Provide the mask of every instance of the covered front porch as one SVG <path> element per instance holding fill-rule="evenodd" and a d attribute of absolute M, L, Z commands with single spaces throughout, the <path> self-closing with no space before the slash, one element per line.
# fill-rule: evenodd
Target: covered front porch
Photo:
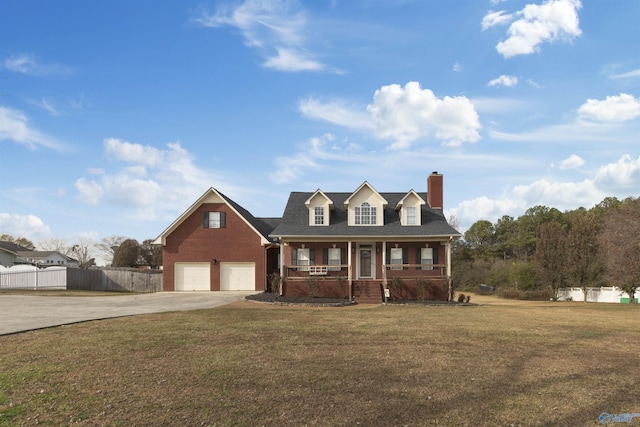
<path fill-rule="evenodd" d="M 449 287 L 451 274 L 450 259 L 450 238 L 437 240 L 400 239 L 374 240 L 365 239 L 341 241 L 301 241 L 289 240 L 280 242 L 279 270 L 280 278 L 280 295 L 296 297 L 303 296 L 343 298 L 360 302 L 379 303 L 388 299 L 449 299 Z"/>

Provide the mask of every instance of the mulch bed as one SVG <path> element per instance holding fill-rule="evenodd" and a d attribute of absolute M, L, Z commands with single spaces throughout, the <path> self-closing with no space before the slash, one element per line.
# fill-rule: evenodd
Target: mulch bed
<path fill-rule="evenodd" d="M 440 306 L 478 306 L 478 304 L 467 302 L 462 303 L 454 301 L 428 300 L 422 300 L 424 301 L 416 300 L 393 300 L 389 299 L 385 304 L 390 305 L 411 305 Z"/>
<path fill-rule="evenodd" d="M 297 297 L 284 297 L 268 292 L 258 294 L 247 296 L 246 295 L 245 300 L 269 303 L 276 305 L 301 305 L 321 307 L 337 307 L 353 305 L 355 302 L 346 300 L 348 299 L 332 298 Z"/>
<path fill-rule="evenodd" d="M 348 306 L 356 304 L 354 301 L 348 301 L 347 299 L 339 298 L 294 297 L 286 297 L 277 295 L 270 292 L 266 292 L 257 294 L 244 297 L 246 300 L 266 303 L 270 303 L 276 305 L 297 305 L 323 307 L 337 307 Z M 429 306 L 476 306 L 479 304 L 469 303 L 460 303 L 455 301 L 417 300 L 389 300 L 384 304 L 393 305 L 409 305 L 414 306 L 418 305 Z"/>

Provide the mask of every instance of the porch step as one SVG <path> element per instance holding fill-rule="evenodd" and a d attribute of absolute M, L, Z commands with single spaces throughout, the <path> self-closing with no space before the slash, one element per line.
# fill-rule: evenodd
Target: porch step
<path fill-rule="evenodd" d="M 381 304 L 383 301 L 383 297 L 382 284 L 378 282 L 365 282 L 359 281 L 353 283 L 354 289 L 354 302 L 362 304 Z"/>

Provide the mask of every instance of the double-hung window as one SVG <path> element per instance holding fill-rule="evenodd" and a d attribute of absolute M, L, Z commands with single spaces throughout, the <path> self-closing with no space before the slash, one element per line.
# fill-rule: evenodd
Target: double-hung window
<path fill-rule="evenodd" d="M 305 268 L 300 268 L 297 270 L 302 271 L 309 271 L 310 259 L 310 249 L 308 248 L 297 249 L 297 264 L 300 266 L 308 266 Z"/>
<path fill-rule="evenodd" d="M 375 225 L 377 221 L 376 214 L 376 207 L 372 207 L 368 202 L 363 202 L 360 206 L 355 207 L 355 225 Z"/>
<path fill-rule="evenodd" d="M 401 248 L 391 248 L 390 251 L 390 262 L 391 266 L 390 269 L 393 270 L 401 270 L 404 268 L 402 267 L 403 261 L 403 249 Z"/>
<path fill-rule="evenodd" d="M 417 225 L 416 216 L 416 207 L 412 206 L 410 206 L 405 208 L 406 210 L 406 225 Z"/>
<path fill-rule="evenodd" d="M 320 206 L 316 206 L 314 209 L 314 225 L 324 225 L 324 207 Z"/>
<path fill-rule="evenodd" d="M 225 228 L 226 224 L 226 217 L 225 212 L 204 212 L 203 228 Z"/>
<path fill-rule="evenodd" d="M 433 270 L 433 248 L 421 248 L 420 255 L 421 270 Z"/>
<path fill-rule="evenodd" d="M 337 266 L 341 265 L 341 249 L 339 248 L 329 248 L 328 251 L 328 264 Z M 329 271 L 339 271 L 341 267 L 329 267 Z"/>

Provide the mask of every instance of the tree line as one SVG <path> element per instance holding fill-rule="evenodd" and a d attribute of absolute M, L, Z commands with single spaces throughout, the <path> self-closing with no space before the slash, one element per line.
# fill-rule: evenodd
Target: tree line
<path fill-rule="evenodd" d="M 89 268 L 96 265 L 95 259 L 96 251 L 100 253 L 101 257 L 105 260 L 106 266 L 119 267 L 138 267 L 143 266 L 154 268 L 162 267 L 162 246 L 152 244 L 153 239 L 146 239 L 140 244 L 137 240 L 116 235 L 106 237 L 97 242 L 82 237 L 77 242 L 70 244 L 63 239 L 54 238 L 41 240 L 35 244 L 29 239 L 22 237 L 15 237 L 9 234 L 1 234 L 0 240 L 15 243 L 29 250 L 36 251 L 55 251 L 78 261 L 80 268 Z"/>
<path fill-rule="evenodd" d="M 586 292 L 588 287 L 617 286 L 632 296 L 640 286 L 640 199 L 631 197 L 620 201 L 614 197 L 608 197 L 589 210 L 583 208 L 562 212 L 557 209 L 539 205 L 530 208 L 518 218 L 505 215 L 493 223 L 487 220 L 480 220 L 473 224 L 454 245 L 452 263 L 454 280 L 458 288 L 474 290 L 481 284 L 497 287 L 504 295 L 525 298 L 546 298 L 555 297 L 559 288 L 568 287 L 580 287 Z"/>

